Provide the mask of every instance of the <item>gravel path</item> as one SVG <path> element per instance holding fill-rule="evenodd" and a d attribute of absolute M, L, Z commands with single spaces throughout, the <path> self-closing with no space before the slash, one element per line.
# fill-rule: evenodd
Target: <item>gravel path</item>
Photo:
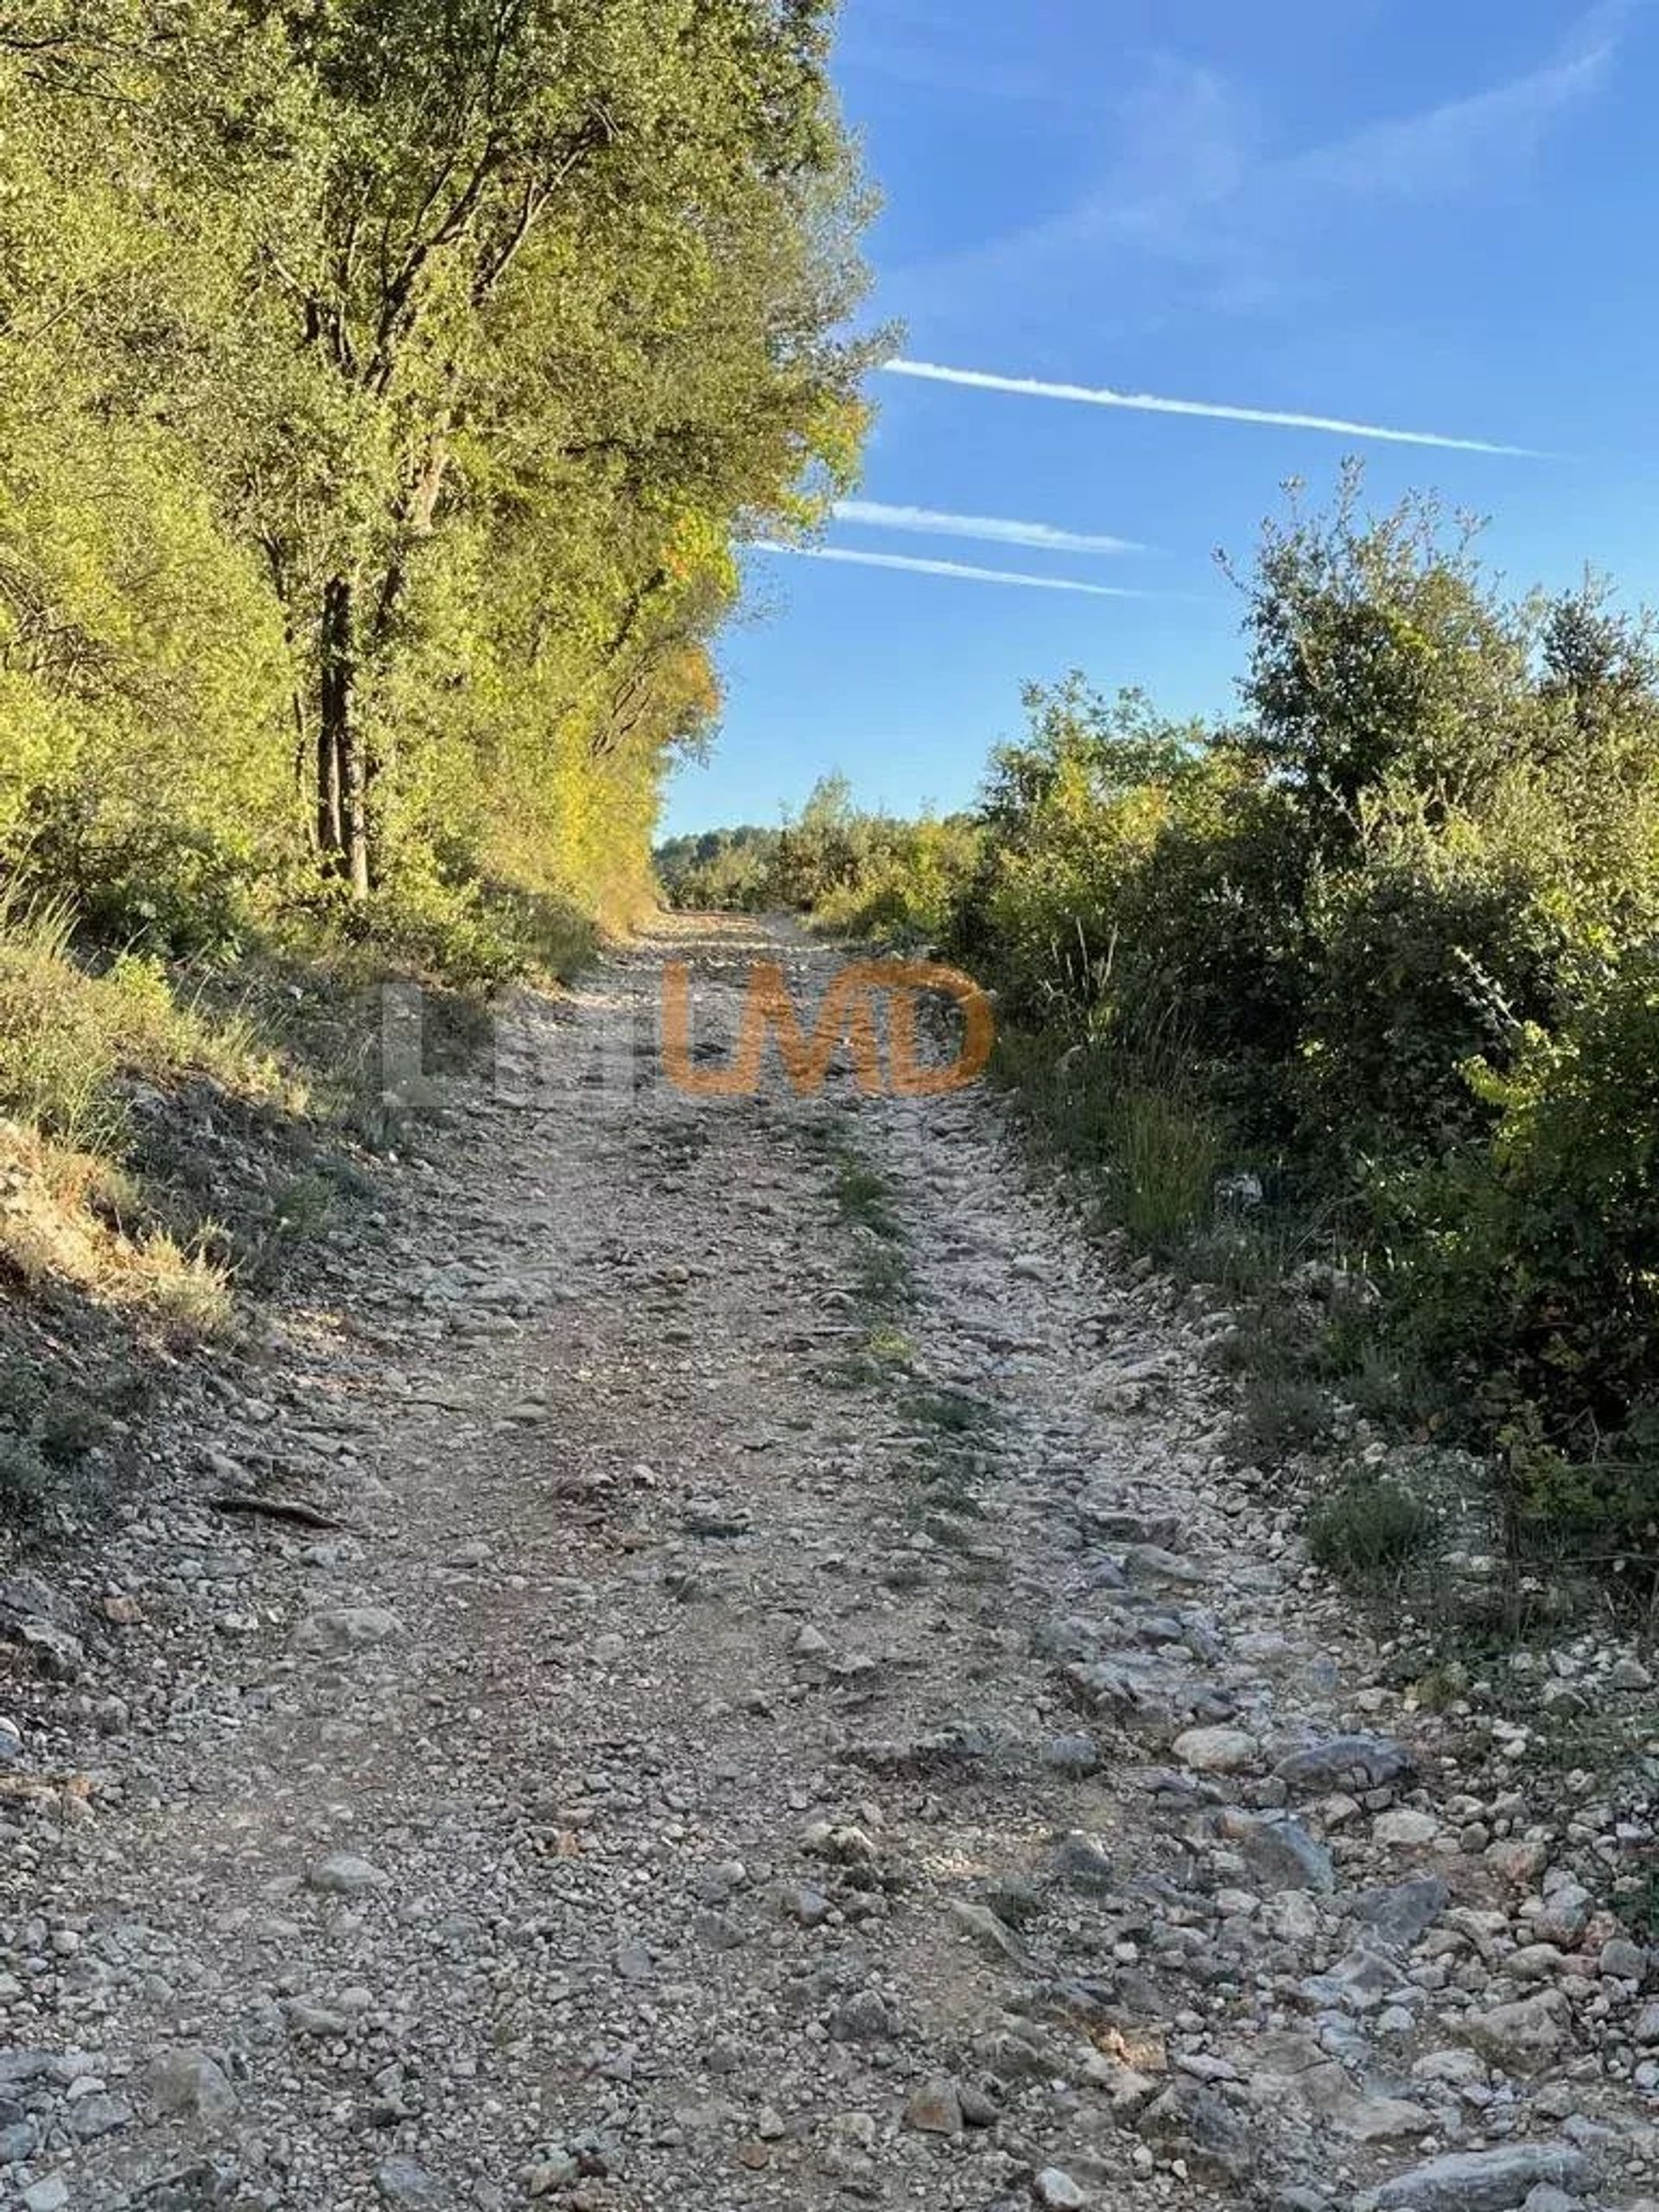
<path fill-rule="evenodd" d="M 699 1013 L 731 1009 L 757 951 L 821 989 L 832 958 L 757 924 L 677 922 L 603 969 L 573 1005 L 530 1010 L 510 1082 L 462 1100 L 432 1159 L 403 1167 L 395 1209 L 324 1251 L 260 1352 L 178 1419 L 101 1558 L 0 1584 L 16 1738 L 0 1737 L 0 2204 L 58 2208 L 670 2208 L 1274 2206 L 1482 2212 L 1647 2202 L 1659 2161 L 1659 2017 L 1647 1929 L 1608 1909 L 1617 1878 L 1653 1857 L 1655 1760 L 1565 1777 L 1470 1717 L 1418 1711 L 1300 1553 L 1290 1511 L 1225 1457 L 1224 1314 L 1136 1270 L 1110 1274 L 1058 1208 L 1027 1187 L 986 1096 L 863 1100 L 843 1076 L 817 1102 L 590 1090 L 591 1043 L 652 1014 L 665 953 L 696 961 Z M 215 1512 L 213 1497 L 250 1484 L 308 1504 L 343 1529 Z M 1610 1678 L 1586 1658 L 1588 1701 L 1642 1707 L 1641 1667 Z"/>

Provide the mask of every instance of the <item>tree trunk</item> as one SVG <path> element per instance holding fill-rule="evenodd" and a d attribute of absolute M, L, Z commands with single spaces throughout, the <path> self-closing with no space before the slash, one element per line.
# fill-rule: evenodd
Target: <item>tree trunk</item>
<path fill-rule="evenodd" d="M 353 899 L 366 900 L 371 888 L 370 846 L 368 805 L 368 766 L 359 729 L 354 719 L 347 722 L 342 775 L 346 852 L 346 873 Z"/>
<path fill-rule="evenodd" d="M 356 714 L 357 654 L 353 585 L 350 578 L 336 575 L 325 585 L 321 630 L 317 790 L 319 847 L 332 871 L 346 878 L 355 898 L 366 898 L 370 887 L 365 762 Z"/>

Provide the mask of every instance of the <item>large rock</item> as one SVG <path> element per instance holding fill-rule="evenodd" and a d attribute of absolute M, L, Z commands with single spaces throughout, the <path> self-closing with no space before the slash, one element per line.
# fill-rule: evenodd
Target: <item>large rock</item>
<path fill-rule="evenodd" d="M 828 2024 L 831 2039 L 842 2043 L 865 2043 L 887 2040 L 895 2033 L 891 2016 L 878 1992 L 867 1988 L 851 1993 L 832 2013 Z"/>
<path fill-rule="evenodd" d="M 1103 1762 L 1101 1750 L 1096 1737 L 1086 1732 L 1075 1732 L 1050 1738 L 1042 1746 L 1041 1759 L 1044 1766 L 1055 1772 L 1081 1779 L 1096 1774 Z"/>
<path fill-rule="evenodd" d="M 1243 1859 L 1255 1881 L 1262 1891 L 1301 1890 L 1327 1895 L 1335 1891 L 1336 1878 L 1330 1853 L 1294 1821 L 1262 1817 L 1230 1807 L 1219 1815 L 1214 1832 Z"/>
<path fill-rule="evenodd" d="M 1405 2137 L 1423 2137 L 1435 2126 L 1434 2114 L 1422 2104 L 1389 2096 L 1351 2094 L 1332 2105 L 1332 2116 L 1344 2133 L 1357 2142 L 1378 2143 Z"/>
<path fill-rule="evenodd" d="M 1341 1789 L 1355 1785 L 1366 1789 L 1386 1786 L 1408 1777 L 1414 1770 L 1412 1757 L 1405 1748 L 1389 1738 L 1356 1734 L 1333 1737 L 1313 1743 L 1280 1759 L 1273 1772 L 1291 1789 L 1313 1793 Z"/>
<path fill-rule="evenodd" d="M 1177 1513 L 1127 1508 L 1109 1488 L 1103 1492 L 1086 1492 L 1076 1501 L 1075 1513 L 1086 1535 L 1106 1544 L 1156 1547 L 1166 1550 L 1180 1534 L 1180 1522 Z"/>
<path fill-rule="evenodd" d="M 384 2160 L 376 2173 L 376 2184 L 382 2199 L 404 2212 L 450 2212 L 455 2200 L 447 2185 L 410 2157 L 396 2153 Z"/>
<path fill-rule="evenodd" d="M 1575 1947 L 1584 1935 L 1596 1906 L 1591 1891 L 1571 1880 L 1560 1883 L 1550 1891 L 1532 1923 L 1536 1939 L 1569 1949 Z"/>
<path fill-rule="evenodd" d="M 1568 2044 L 1568 2006 L 1562 1993 L 1551 1987 L 1528 1998 L 1466 2016 L 1461 2028 L 1466 2041 L 1499 2067 L 1510 2071 L 1533 2071 L 1548 2066 L 1559 2057 Z"/>
<path fill-rule="evenodd" d="M 1378 1845 L 1402 1849 L 1417 1849 L 1435 1842 L 1440 1834 L 1440 1825 L 1434 1815 L 1424 1809 L 1406 1806 L 1397 1806 L 1382 1812 L 1373 1823 L 1372 1838 Z"/>
<path fill-rule="evenodd" d="M 961 2101 L 954 2082 L 941 2078 L 925 2081 L 912 2091 L 906 2105 L 905 2116 L 907 2126 L 918 2132 L 944 2135 L 959 2135 L 964 2125 Z"/>
<path fill-rule="evenodd" d="M 1196 1771 L 1227 1774 L 1243 1771 L 1255 1764 L 1260 1750 L 1257 1738 L 1243 1729 L 1224 1725 L 1189 1729 L 1175 1738 L 1173 1747 L 1174 1757 Z"/>
<path fill-rule="evenodd" d="M 313 1615 L 302 1622 L 295 1632 L 295 1643 L 301 1649 L 325 1656 L 338 1656 L 384 1643 L 401 1633 L 398 1618 L 388 1609 L 372 1605 L 335 1607 Z"/>
<path fill-rule="evenodd" d="M 1255 2165 L 1258 2141 L 1247 2118 L 1233 2110 L 1216 2092 L 1194 2082 L 1179 2080 L 1172 2082 L 1141 2115 L 1137 2126 L 1145 2138 L 1185 2158 L 1195 2171 L 1205 2177 L 1237 2183 L 1248 2177 Z"/>
<path fill-rule="evenodd" d="M 37 1672 L 48 1679 L 68 1682 L 78 1680 L 85 1669 L 86 1656 L 85 1647 L 76 1636 L 49 1620 L 31 1618 L 20 1623 L 12 1633 L 31 1653 Z"/>
<path fill-rule="evenodd" d="M 946 1913 L 952 1921 L 984 1949 L 999 1954 L 1018 1963 L 1025 1963 L 1026 1955 L 1016 1936 L 995 1913 L 973 1901 L 957 1898 L 946 1899 Z"/>
<path fill-rule="evenodd" d="M 885 1777 L 946 1777 L 969 1774 L 991 1758 L 997 1746 L 989 1732 L 975 1722 L 961 1722 L 903 1738 L 875 1740 L 849 1745 L 841 1755 L 849 1762 Z"/>
<path fill-rule="evenodd" d="M 1062 2169 L 1049 2167 L 1038 2171 L 1033 2183 L 1033 2194 L 1036 2202 L 1052 2212 L 1075 2212 L 1086 2205 L 1087 2200 L 1081 2188 L 1072 2177 Z"/>
<path fill-rule="evenodd" d="M 314 1864 L 307 1873 L 307 1883 L 315 1890 L 330 1894 L 350 1895 L 385 1886 L 388 1878 L 382 1871 L 360 1856 L 346 1852 L 335 1853 Z"/>
<path fill-rule="evenodd" d="M 1104 1844 L 1094 1836 L 1074 1831 L 1059 1839 L 1052 1849 L 1049 1863 L 1053 1877 L 1069 1886 L 1088 1892 L 1108 1895 L 1116 1887 L 1115 1866 Z"/>
<path fill-rule="evenodd" d="M 1450 1900 L 1450 1890 L 1441 1878 L 1431 1876 L 1367 1891 L 1356 1896 L 1350 1909 L 1352 1916 L 1392 1950 L 1407 1950 L 1417 1942 L 1446 1909 Z"/>
<path fill-rule="evenodd" d="M 1063 1676 L 1072 1697 L 1083 1711 L 1113 1719 L 1126 1728 L 1154 1730 L 1185 1720 L 1193 1712 L 1198 1692 L 1190 1675 L 1145 1654 L 1122 1650 L 1109 1659 L 1068 1664 Z"/>
<path fill-rule="evenodd" d="M 90 2142 L 130 2126 L 135 2116 L 131 2104 L 124 2098 L 105 2092 L 92 2093 L 68 2104 L 66 2117 L 69 2131 L 83 2142 Z"/>
<path fill-rule="evenodd" d="M 200 2049 L 186 2048 L 158 2055 L 151 2063 L 145 2079 L 150 2099 L 158 2113 L 192 2119 L 209 2126 L 222 2125 L 234 2114 L 237 2103 L 236 2092 L 220 2066 Z"/>
<path fill-rule="evenodd" d="M 45 1619 L 62 1628 L 73 1629 L 79 1616 L 74 1601 L 32 1571 L 19 1571 L 0 1578 L 0 1626 L 15 1627 L 31 1618 Z"/>
<path fill-rule="evenodd" d="M 1382 2185 L 1374 2198 L 1379 2212 L 1506 2212 L 1522 2203 L 1532 2189 L 1542 2183 L 1579 2195 L 1586 2185 L 1588 2172 L 1583 2155 L 1567 2145 L 1521 2145 L 1438 2157 Z"/>
<path fill-rule="evenodd" d="M 47 2073 L 54 2066 L 55 2053 L 36 2049 L 0 2049 L 0 2092 L 33 2082 Z"/>

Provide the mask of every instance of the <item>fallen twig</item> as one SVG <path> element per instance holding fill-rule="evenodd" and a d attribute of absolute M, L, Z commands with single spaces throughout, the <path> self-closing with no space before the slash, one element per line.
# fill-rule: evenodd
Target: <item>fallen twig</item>
<path fill-rule="evenodd" d="M 347 1530 L 352 1525 L 304 1502 L 297 1500 L 261 1497 L 245 1492 L 220 1496 L 210 1501 L 213 1510 L 226 1513 L 253 1514 L 291 1522 L 310 1528 L 327 1530 Z"/>

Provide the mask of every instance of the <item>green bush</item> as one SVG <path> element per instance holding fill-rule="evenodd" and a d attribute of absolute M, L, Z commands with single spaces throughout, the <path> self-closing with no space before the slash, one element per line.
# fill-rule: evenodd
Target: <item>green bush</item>
<path fill-rule="evenodd" d="M 1440 1516 L 1431 1506 L 1395 1483 L 1380 1476 L 1352 1477 L 1313 1508 L 1306 1522 L 1306 1541 L 1311 1558 L 1332 1573 L 1359 1581 L 1370 1581 L 1397 1573 L 1429 1548 L 1440 1534 Z"/>
<path fill-rule="evenodd" d="M 1332 512 L 1269 525 L 1243 593 L 1249 653 L 1239 720 L 1214 728 L 1165 721 L 1136 693 L 1105 696 L 1079 676 L 1026 690 L 1027 732 L 994 752 L 976 824 L 936 870 L 922 830 L 859 815 L 843 785 L 824 789 L 779 847 L 811 909 L 898 931 L 944 913 L 945 946 L 1000 999 L 998 1065 L 1036 1142 L 1082 1170 L 1103 1218 L 1244 1303 L 1247 1354 L 1237 1447 L 1268 1464 L 1325 1436 L 1343 1406 L 1388 1427 L 1458 1437 L 1492 1453 L 1503 1522 L 1517 1547 L 1554 1527 L 1582 1551 L 1596 1530 L 1651 1554 L 1659 1399 L 1659 665 L 1646 620 L 1618 614 L 1596 582 L 1555 601 L 1504 593 L 1429 499 L 1368 518 L 1349 472 Z M 1383 1568 L 1426 1536 L 1421 1509 L 1374 1484 L 1329 1504 L 1314 1542 Z M 1249 1203 L 1217 1207 L 1230 1179 Z"/>
<path fill-rule="evenodd" d="M 1616 1431 L 1659 1398 L 1659 947 L 1633 950 L 1603 988 L 1554 1037 L 1534 1028 L 1507 1076 L 1476 1065 L 1469 1078 L 1498 1117 L 1492 1140 L 1383 1188 L 1400 1235 L 1400 1279 L 1408 1325 L 1464 1389 L 1501 1414 L 1530 1404 L 1541 1408 L 1554 1436 Z"/>
<path fill-rule="evenodd" d="M 1541 1414 L 1536 1407 L 1528 1407 L 1499 1433 L 1503 1453 L 1500 1492 L 1510 1550 L 1520 1559 L 1593 1567 L 1622 1578 L 1625 1590 L 1645 1604 L 1650 1620 L 1659 1593 L 1659 1411 L 1645 1405 L 1634 1412 L 1618 1434 L 1581 1440 L 1576 1452 L 1546 1441 Z"/>

